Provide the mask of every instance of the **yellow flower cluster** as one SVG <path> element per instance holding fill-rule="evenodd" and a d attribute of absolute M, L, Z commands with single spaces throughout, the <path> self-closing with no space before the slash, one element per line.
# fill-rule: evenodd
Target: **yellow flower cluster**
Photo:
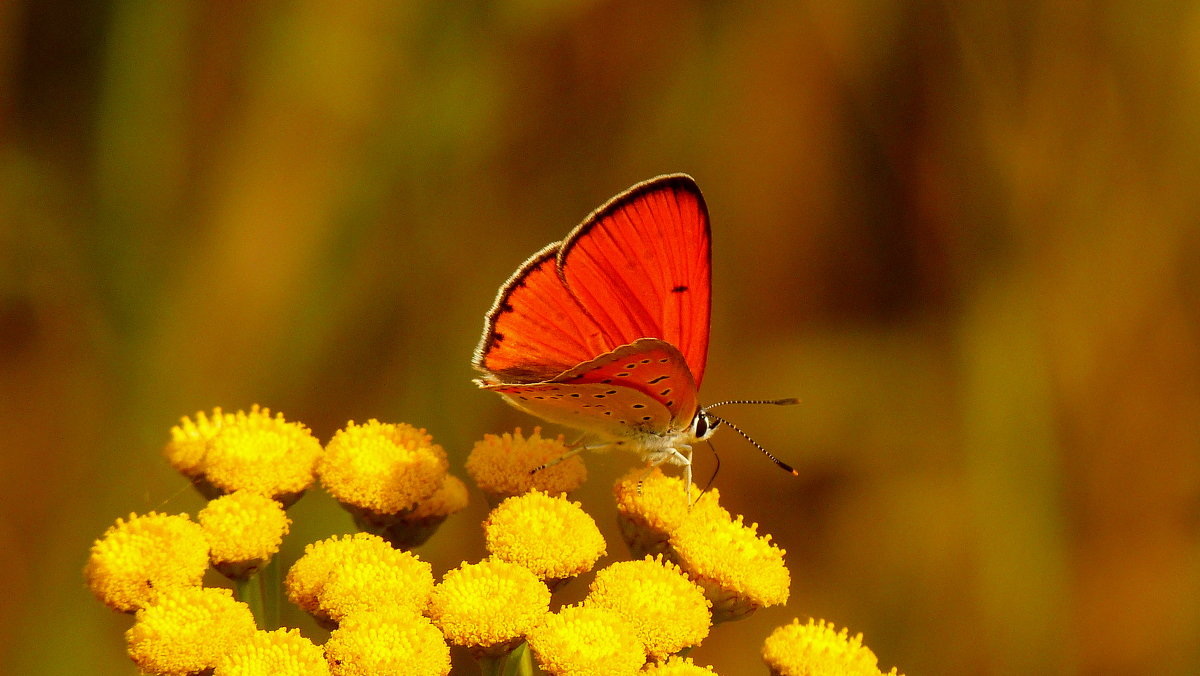
<path fill-rule="evenodd" d="M 679 655 L 704 643 L 715 623 L 740 618 L 761 607 L 786 603 L 791 580 L 781 548 L 720 506 L 717 491 L 703 492 L 657 470 L 631 472 L 614 487 L 620 530 L 635 560 L 613 561 L 591 573 L 609 549 L 599 527 L 581 504 L 566 497 L 587 475 L 579 460 L 561 440 L 521 434 L 487 435 L 473 450 L 466 467 L 493 506 L 482 525 L 487 559 L 455 565 L 436 582 L 431 565 L 407 549 L 424 542 L 449 515 L 467 506 L 468 487 L 448 472 L 447 453 L 421 428 L 372 420 L 340 429 L 323 449 L 306 428 L 255 406 L 250 412 L 198 414 L 173 428 L 165 455 L 210 501 L 196 516 L 151 513 L 118 520 L 93 547 L 84 573 L 91 589 L 107 606 L 137 616 L 126 637 L 130 657 L 145 674 L 211 673 L 215 676 L 403 674 L 445 676 L 451 671 L 450 646 L 463 646 L 490 673 L 531 673 L 534 659 L 545 673 L 560 676 L 595 674 L 714 675 L 714 670 Z M 778 628 L 763 645 L 762 656 L 775 674 L 879 674 L 874 654 L 856 637 L 823 622 L 795 623 Z M 364 532 L 333 536 L 311 544 L 287 570 L 282 591 L 269 587 L 278 563 L 274 559 L 292 524 L 284 508 L 300 497 L 316 476 Z M 331 632 L 322 645 L 289 628 L 274 629 L 270 608 L 280 592 Z M 584 600 L 557 608 L 553 596 L 558 586 L 585 574 L 591 577 Z M 235 581 L 237 599 L 228 589 L 201 586 L 209 566 Z"/>
<path fill-rule="evenodd" d="M 850 637 L 846 628 L 838 631 L 833 624 L 820 620 L 810 619 L 802 625 L 797 617 L 792 623 L 776 628 L 762 645 L 762 655 L 773 676 L 807 676 L 817 674 L 836 674 L 848 676 L 884 676 L 878 667 L 876 655 L 862 643 L 862 633 Z M 886 676 L 901 676 L 894 667 Z"/>
<path fill-rule="evenodd" d="M 192 481 L 207 498 L 243 490 L 274 498 L 286 506 L 297 500 L 313 482 L 315 466 L 322 452 L 321 444 L 303 424 L 285 421 L 282 414 L 271 415 L 270 410 L 254 405 L 249 412 L 225 413 L 217 407 L 210 417 L 199 411 L 195 421 L 185 417 L 171 431 L 171 440 L 165 448 L 165 454 L 173 466 Z"/>

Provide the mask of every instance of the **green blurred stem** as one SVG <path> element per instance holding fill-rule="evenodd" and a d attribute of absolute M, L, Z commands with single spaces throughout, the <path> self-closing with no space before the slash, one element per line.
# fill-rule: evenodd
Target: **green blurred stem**
<path fill-rule="evenodd" d="M 280 613 L 282 590 L 280 569 L 277 556 L 273 556 L 268 563 L 257 575 L 259 582 L 259 587 L 262 598 L 263 613 L 261 626 L 268 631 L 274 630 L 280 626 Z"/>
<path fill-rule="evenodd" d="M 479 660 L 482 676 L 533 676 L 535 672 L 533 666 L 530 652 L 526 643 L 522 643 L 506 655 L 497 657 L 484 657 Z"/>
<path fill-rule="evenodd" d="M 236 597 L 248 605 L 257 623 L 262 627 L 263 621 L 263 589 L 259 583 L 258 576 L 253 576 L 249 578 L 233 580 Z"/>
<path fill-rule="evenodd" d="M 255 574 L 245 579 L 237 579 L 233 580 L 236 597 L 249 606 L 258 626 L 266 630 L 273 630 L 279 626 L 281 587 L 279 568 L 274 557 L 270 562 Z"/>

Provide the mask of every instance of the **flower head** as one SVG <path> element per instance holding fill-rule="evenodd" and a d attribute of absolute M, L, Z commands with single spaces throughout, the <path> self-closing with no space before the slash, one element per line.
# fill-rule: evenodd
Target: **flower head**
<path fill-rule="evenodd" d="M 411 553 L 395 549 L 379 536 L 359 532 L 352 536 L 334 537 L 308 545 L 303 556 L 290 568 L 285 581 L 289 599 L 326 624 L 339 622 L 352 613 L 390 608 L 405 610 L 414 614 L 423 609 L 433 588 L 431 566 Z"/>
<path fill-rule="evenodd" d="M 152 602 L 157 594 L 174 588 L 199 586 L 209 561 L 209 547 L 201 527 L 184 514 L 170 515 L 151 512 L 143 516 L 131 514 L 128 520 L 118 519 L 93 546 L 84 572 L 88 585 L 99 599 L 114 610 L 131 613 Z"/>
<path fill-rule="evenodd" d="M 256 631 L 247 640 L 240 643 L 219 658 L 212 676 L 329 676 L 330 672 L 322 648 L 300 634 L 298 629 L 282 628 L 271 632 Z"/>
<path fill-rule="evenodd" d="M 237 419 L 234 414 L 225 413 L 218 407 L 213 410 L 211 417 L 201 411 L 197 413 L 195 422 L 185 415 L 171 431 L 171 439 L 163 451 L 172 466 L 190 479 L 203 474 L 203 462 L 210 442 L 224 425 L 231 424 Z"/>
<path fill-rule="evenodd" d="M 224 414 L 216 408 L 211 419 L 197 413 L 198 422 L 194 423 L 186 418 L 172 432 L 172 441 L 166 446 L 166 452 L 173 465 L 187 475 L 207 497 L 244 490 L 274 498 L 287 505 L 295 501 L 312 484 L 315 464 L 322 451 L 320 443 L 303 424 L 285 421 L 282 414 L 271 415 L 270 410 L 254 405 L 249 413 Z"/>
<path fill-rule="evenodd" d="M 525 634 L 547 615 L 551 591 L 531 571 L 519 565 L 497 560 L 486 560 L 480 563 L 463 565 L 446 573 L 442 581 L 434 588 L 428 607 L 428 614 L 450 643 L 472 647 L 478 654 L 495 654 L 504 652 L 524 638 Z"/>
<path fill-rule="evenodd" d="M 643 668 L 640 674 L 658 676 L 714 676 L 715 673 L 711 666 L 702 667 L 695 664 L 692 659 L 676 656 L 672 656 L 663 661 L 652 663 Z"/>
<path fill-rule="evenodd" d="M 701 588 L 694 583 L 673 563 L 664 561 L 661 555 L 655 558 L 614 563 L 596 573 L 584 605 L 602 607 L 615 611 L 631 625 L 642 641 L 650 658 L 660 660 L 686 647 L 698 645 L 708 634 L 711 625 L 710 604 Z"/>
<path fill-rule="evenodd" d="M 391 523 L 396 515 L 416 508 L 420 502 L 431 497 L 441 488 L 448 465 L 444 450 L 423 430 L 407 424 L 387 424 L 373 419 L 363 424 L 350 423 L 336 433 L 327 446 L 318 470 L 322 483 L 331 495 L 355 514 L 380 525 Z"/>
<path fill-rule="evenodd" d="M 579 503 L 567 500 L 565 496 L 553 497 L 537 491 L 506 499 L 490 513 L 484 524 L 487 550 L 497 558 L 527 567 L 544 580 L 562 580 L 588 571 L 606 551 L 605 542 L 594 520 L 581 507 Z"/>
<path fill-rule="evenodd" d="M 563 607 L 558 613 L 550 615 L 528 635 L 528 642 L 542 670 L 557 676 L 597 676 L 634 674 L 644 663 L 646 658 L 642 643 L 635 631 L 619 614 L 605 608 L 583 605 Z"/>
<path fill-rule="evenodd" d="M 379 674 L 403 674 L 407 676 L 447 676 L 451 667 L 449 649 L 438 629 L 426 618 L 414 612 L 402 609 L 357 612 L 349 616 L 331 634 L 324 647 L 331 671 L 336 676 L 371 676 Z"/>
<path fill-rule="evenodd" d="M 162 592 L 154 603 L 138 611 L 136 622 L 126 633 L 129 655 L 143 672 L 173 676 L 181 676 L 213 668 L 220 657 L 251 637 L 256 630 L 254 619 L 248 606 L 233 599 L 231 590 L 220 588 L 184 587 Z"/>
<path fill-rule="evenodd" d="M 718 506 L 719 492 L 715 488 L 703 493 L 696 486 L 691 486 L 685 491 L 683 479 L 666 475 L 657 467 L 648 473 L 643 469 L 632 470 L 614 485 L 618 514 L 618 523 L 623 537 L 633 556 L 638 557 L 668 552 L 670 534 L 689 517 L 694 518 L 700 511 L 709 510 L 715 512 L 714 518 L 729 518 L 727 512 Z M 690 504 L 687 490 L 691 492 Z"/>
<path fill-rule="evenodd" d="M 549 438 L 540 436 L 540 428 L 536 428 L 528 438 L 523 436 L 520 429 L 500 435 L 486 434 L 484 439 L 476 443 L 466 462 L 467 471 L 482 491 L 495 501 L 539 489 L 550 494 L 568 493 L 579 487 L 586 479 L 587 473 L 582 457 L 576 455 L 534 472 L 534 469 L 560 459 L 569 452 L 563 437 Z"/>
<path fill-rule="evenodd" d="M 785 552 L 771 543 L 770 535 L 758 536 L 756 524 L 745 526 L 740 515 L 735 520 L 704 518 L 702 512 L 687 519 L 671 535 L 670 544 L 682 568 L 702 587 L 713 604 L 713 620 L 717 622 L 744 617 L 758 608 L 786 603 L 790 592 L 790 574 L 783 561 Z"/>
<path fill-rule="evenodd" d="M 862 633 L 850 637 L 847 629 L 837 630 L 834 624 L 825 621 L 810 619 L 802 625 L 797 617 L 792 623 L 776 628 L 765 641 L 762 647 L 763 658 L 772 673 L 777 676 L 807 676 L 811 674 L 836 674 L 850 676 L 880 676 L 876 657 L 872 651 L 862 644 Z M 894 668 L 890 673 L 897 674 Z"/>
<path fill-rule="evenodd" d="M 211 547 L 210 557 L 214 567 L 230 578 L 244 578 L 266 564 L 279 548 L 291 522 L 281 504 L 273 499 L 248 491 L 237 491 L 211 500 L 196 516 Z"/>

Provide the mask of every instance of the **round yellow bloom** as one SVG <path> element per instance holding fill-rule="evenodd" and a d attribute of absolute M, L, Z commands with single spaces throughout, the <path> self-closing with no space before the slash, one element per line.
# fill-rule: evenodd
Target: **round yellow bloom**
<path fill-rule="evenodd" d="M 810 620 L 802 625 L 797 617 L 792 623 L 776 628 L 765 641 L 762 647 L 763 658 L 772 673 L 777 676 L 809 676 L 815 674 L 835 674 L 849 676 L 880 676 L 876 655 L 863 644 L 861 633 L 851 637 L 844 627 L 839 633 L 834 625 L 823 620 Z M 890 673 L 897 674 L 894 668 Z"/>
<path fill-rule="evenodd" d="M 568 606 L 549 616 L 528 634 L 528 642 L 542 670 L 557 676 L 624 676 L 636 673 L 647 660 L 641 641 L 632 627 L 619 614 L 604 608 L 585 606 Z"/>
<path fill-rule="evenodd" d="M 787 601 L 790 591 L 790 574 L 784 563 L 784 551 L 772 544 L 770 535 L 757 536 L 757 524 L 746 527 L 740 515 L 733 521 L 705 518 L 688 518 L 671 535 L 670 544 L 682 568 L 702 587 L 713 604 L 713 621 L 718 622 L 744 617 L 758 608 L 782 604 Z"/>
<path fill-rule="evenodd" d="M 202 464 L 204 479 L 223 494 L 244 490 L 275 498 L 287 506 L 295 501 L 313 482 L 315 465 L 323 452 L 320 443 L 303 424 L 286 421 L 281 413 L 272 417 L 269 409 L 253 406 L 250 413 L 238 412 L 232 421 L 225 422 L 209 442 Z"/>
<path fill-rule="evenodd" d="M 284 537 L 288 532 L 291 521 L 279 502 L 259 494 L 245 491 L 237 491 L 211 500 L 196 516 L 212 549 L 210 555 L 213 566 L 228 577 L 238 579 L 247 577 L 269 561 L 278 551 Z"/>
<path fill-rule="evenodd" d="M 393 515 L 415 508 L 420 502 L 433 496 L 442 486 L 448 464 L 444 450 L 425 431 L 406 424 L 385 424 L 373 419 L 362 425 L 351 422 L 337 432 L 327 446 L 318 470 L 323 485 L 332 496 L 352 511 L 380 516 Z"/>
<path fill-rule="evenodd" d="M 466 469 L 478 486 L 491 498 L 497 500 L 539 489 L 550 494 L 568 493 L 579 487 L 587 478 L 586 468 L 582 457 L 578 454 L 535 472 L 535 468 L 562 458 L 568 451 L 563 437 L 545 438 L 540 435 L 540 428 L 535 427 L 532 435 L 524 438 L 519 427 L 514 432 L 500 435 L 486 434 L 484 439 L 476 443 L 466 462 Z"/>
<path fill-rule="evenodd" d="M 154 603 L 137 612 L 136 622 L 126 633 L 129 654 L 142 672 L 171 676 L 191 674 L 214 667 L 220 657 L 251 637 L 256 630 L 254 619 L 248 606 L 233 599 L 231 590 L 220 588 L 185 587 L 162 592 Z"/>
<path fill-rule="evenodd" d="M 224 425 L 233 423 L 236 418 L 233 414 L 224 413 L 218 406 L 209 418 L 203 411 L 197 412 L 195 422 L 185 416 L 181 419 L 180 424 L 172 428 L 170 441 L 163 451 L 172 466 L 186 476 L 195 477 L 203 473 L 203 462 L 210 442 Z"/>
<path fill-rule="evenodd" d="M 687 518 L 696 518 L 699 514 L 711 512 L 711 518 L 729 519 L 728 513 L 719 506 L 719 492 L 715 488 L 703 493 L 695 486 L 690 486 L 691 504 L 682 479 L 665 475 L 660 468 L 656 467 L 648 473 L 640 468 L 629 472 L 614 485 L 620 531 L 633 556 L 638 557 L 669 552 L 669 536 Z"/>
<path fill-rule="evenodd" d="M 411 553 L 395 549 L 382 538 L 373 534 L 359 533 L 352 536 L 334 537 L 308 545 L 303 556 L 295 562 L 287 574 L 285 582 L 289 599 L 326 624 L 338 622 L 356 611 L 394 608 L 416 613 L 423 609 L 433 588 L 432 566 Z"/>
<path fill-rule="evenodd" d="M 440 632 L 428 619 L 413 612 L 401 609 L 355 613 L 346 618 L 338 628 L 332 632 L 324 647 L 333 676 L 369 676 L 384 675 L 407 676 L 447 676 L 451 667 L 449 649 Z"/>
<path fill-rule="evenodd" d="M 581 507 L 579 503 L 567 500 L 565 496 L 553 497 L 537 491 L 506 499 L 490 513 L 484 523 L 486 547 L 494 557 L 524 566 L 544 580 L 559 580 L 577 575 L 589 570 L 606 550 L 605 542 L 594 520 Z"/>
<path fill-rule="evenodd" d="M 658 676 L 714 676 L 715 673 L 711 666 L 703 666 L 695 665 L 692 659 L 675 656 L 671 656 L 664 661 L 652 663 L 643 668 L 640 674 Z"/>
<path fill-rule="evenodd" d="M 300 634 L 298 629 L 282 628 L 271 632 L 257 631 L 247 640 L 239 644 L 219 658 L 212 676 L 329 676 L 330 672 L 322 648 Z"/>
<path fill-rule="evenodd" d="M 128 521 L 118 519 L 93 546 L 84 571 L 88 586 L 102 602 L 117 611 L 133 612 L 151 603 L 157 594 L 179 587 L 199 587 L 209 562 L 209 547 L 201 527 L 184 514 L 172 515 L 151 512 L 143 516 L 131 514 Z"/>
<path fill-rule="evenodd" d="M 617 613 L 631 625 L 642 641 L 650 658 L 658 661 L 686 647 L 698 645 L 707 636 L 711 625 L 710 604 L 702 589 L 694 583 L 673 563 L 663 561 L 661 554 L 657 558 L 613 563 L 597 573 L 583 605 L 607 608 Z"/>
<path fill-rule="evenodd" d="M 465 564 L 448 572 L 433 591 L 427 613 L 451 643 L 471 647 L 481 654 L 496 654 L 505 652 L 524 638 L 525 634 L 546 616 L 551 596 L 545 584 L 525 567 L 498 560 L 486 560 L 476 564 Z"/>

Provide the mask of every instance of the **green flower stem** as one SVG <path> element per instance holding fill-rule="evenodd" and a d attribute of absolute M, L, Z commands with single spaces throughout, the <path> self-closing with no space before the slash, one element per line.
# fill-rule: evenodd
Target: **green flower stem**
<path fill-rule="evenodd" d="M 257 624 L 263 627 L 263 590 L 255 576 L 244 579 L 233 579 L 236 598 L 248 605 Z"/>
<path fill-rule="evenodd" d="M 262 595 L 263 605 L 262 627 L 269 631 L 280 627 L 280 615 L 282 592 L 281 575 L 277 556 L 273 556 L 267 564 L 258 574 L 260 591 Z"/>
<path fill-rule="evenodd" d="M 479 660 L 482 676 L 534 676 L 536 672 L 533 667 L 531 655 L 527 644 L 523 642 L 506 655 L 495 657 L 484 657 Z"/>

